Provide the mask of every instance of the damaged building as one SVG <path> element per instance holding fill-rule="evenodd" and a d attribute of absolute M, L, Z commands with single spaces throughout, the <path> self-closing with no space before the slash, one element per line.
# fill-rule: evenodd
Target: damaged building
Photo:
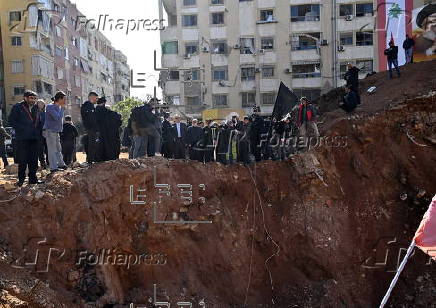
<path fill-rule="evenodd" d="M 4 64 L 0 67 L 0 71 L 4 70 L 4 85 L 0 84 L 0 97 L 4 94 L 4 99 L 0 99 L 3 113 L 7 113 L 12 105 L 22 99 L 22 95 L 26 89 L 31 89 L 37 92 L 40 97 L 48 102 L 57 90 L 63 90 L 68 96 L 66 111 L 76 121 L 80 119 L 80 104 L 87 99 L 87 94 L 92 90 L 106 96 L 110 105 L 130 95 L 130 74 L 124 73 L 130 70 L 125 56 L 114 48 L 111 43 L 101 32 L 83 27 L 77 19 L 85 17 L 77 8 L 75 4 L 65 0 L 47 0 L 41 1 L 37 4 L 22 0 L 1 1 L 0 6 L 1 11 L 0 22 L 3 52 L 0 56 Z M 123 67 L 123 73 L 115 77 L 115 67 Z M 116 87 L 114 81 L 116 77 L 123 86 Z M 121 63 L 117 64 L 117 58 Z"/>

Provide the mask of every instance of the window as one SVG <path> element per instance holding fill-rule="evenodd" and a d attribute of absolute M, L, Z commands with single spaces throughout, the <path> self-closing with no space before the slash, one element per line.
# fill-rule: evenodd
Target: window
<path fill-rule="evenodd" d="M 224 0 L 211 0 L 211 4 L 214 5 L 220 5 L 224 4 Z"/>
<path fill-rule="evenodd" d="M 58 56 L 63 56 L 63 51 L 61 47 L 56 46 L 55 50 L 55 54 Z"/>
<path fill-rule="evenodd" d="M 183 5 L 186 6 L 195 6 L 196 4 L 196 0 L 183 0 Z"/>
<path fill-rule="evenodd" d="M 263 105 L 273 105 L 275 104 L 276 94 L 274 93 L 262 93 L 261 96 L 261 101 Z"/>
<path fill-rule="evenodd" d="M 271 50 L 274 49 L 274 38 L 268 37 L 264 38 L 261 38 L 261 49 L 267 50 Z"/>
<path fill-rule="evenodd" d="M 255 47 L 254 49 L 255 43 L 254 38 L 241 38 L 240 41 L 241 50 L 241 54 L 254 54 L 255 52 Z"/>
<path fill-rule="evenodd" d="M 166 102 L 171 105 L 180 105 L 180 97 L 178 96 L 167 96 L 166 98 Z"/>
<path fill-rule="evenodd" d="M 57 26 L 55 27 L 56 31 L 56 36 L 61 37 L 62 35 L 62 31 L 61 27 Z"/>
<path fill-rule="evenodd" d="M 339 13 L 341 17 L 343 17 L 349 15 L 353 15 L 353 4 L 341 4 L 339 7 Z"/>
<path fill-rule="evenodd" d="M 198 43 L 196 42 L 194 43 L 186 43 L 185 46 L 185 55 L 192 55 L 198 53 Z"/>
<path fill-rule="evenodd" d="M 24 86 L 15 86 L 14 89 L 14 96 L 16 96 L 23 95 L 25 91 L 25 90 Z"/>
<path fill-rule="evenodd" d="M 216 42 L 212 42 L 212 53 L 217 54 L 227 54 L 227 46 L 226 42 L 218 41 L 214 41 Z"/>
<path fill-rule="evenodd" d="M 343 80 L 345 74 L 346 73 L 348 68 L 347 67 L 347 66 L 349 62 L 341 62 L 340 65 L 340 75 Z"/>
<path fill-rule="evenodd" d="M 79 47 L 79 41 L 76 37 L 72 37 L 71 42 L 72 40 L 72 44 L 76 47 Z"/>
<path fill-rule="evenodd" d="M 24 64 L 22 60 L 17 60 L 15 61 L 11 61 L 11 66 L 12 73 L 24 73 Z"/>
<path fill-rule="evenodd" d="M 356 67 L 360 69 L 361 71 L 361 73 L 369 73 L 373 72 L 373 60 L 357 60 L 356 63 Z"/>
<path fill-rule="evenodd" d="M 340 33 L 340 45 L 353 45 L 353 32 L 343 32 L 345 33 Z"/>
<path fill-rule="evenodd" d="M 244 81 L 255 80 L 255 67 L 244 67 L 246 68 L 241 68 L 241 80 Z"/>
<path fill-rule="evenodd" d="M 273 66 L 263 66 L 262 69 L 262 77 L 265 78 L 271 78 L 275 76 L 275 67 Z"/>
<path fill-rule="evenodd" d="M 321 75 L 320 69 L 320 65 L 319 63 L 315 63 L 313 64 L 300 64 L 292 65 L 292 77 L 295 78 L 309 78 L 320 77 Z"/>
<path fill-rule="evenodd" d="M 63 70 L 58 68 L 57 71 L 57 75 L 58 79 L 64 79 L 64 72 Z"/>
<path fill-rule="evenodd" d="M 81 83 L 80 84 L 81 80 L 80 82 L 80 77 L 76 76 L 74 76 L 75 85 L 76 87 L 80 87 Z"/>
<path fill-rule="evenodd" d="M 169 74 L 169 80 L 173 80 L 174 81 L 179 80 L 179 71 L 177 70 L 171 70 Z"/>
<path fill-rule="evenodd" d="M 296 34 L 291 37 L 291 49 L 294 50 L 301 50 L 316 49 L 317 47 L 317 43 L 320 38 L 320 33 L 303 33 L 301 34 Z"/>
<path fill-rule="evenodd" d="M 192 69 L 189 71 L 185 71 L 184 75 L 185 77 L 185 81 L 198 81 L 199 79 L 199 75 L 200 71 L 197 69 Z"/>
<path fill-rule="evenodd" d="M 220 25 L 224 24 L 224 14 L 223 12 L 219 12 L 217 13 L 212 13 L 211 16 L 211 24 L 214 25 Z"/>
<path fill-rule="evenodd" d="M 273 22 L 274 20 L 273 10 L 261 10 L 260 13 L 260 21 L 265 22 Z"/>
<path fill-rule="evenodd" d="M 197 26 L 197 15 L 183 15 L 182 18 L 182 23 L 183 27 L 193 27 Z"/>
<path fill-rule="evenodd" d="M 34 90 L 39 94 L 41 94 L 43 92 L 42 83 L 40 80 L 36 80 L 35 82 L 34 80 Z"/>
<path fill-rule="evenodd" d="M 321 96 L 321 89 L 317 88 L 302 88 L 300 89 L 294 89 L 294 93 L 299 97 L 306 97 L 311 101 L 313 101 L 317 99 Z"/>
<path fill-rule="evenodd" d="M 226 67 L 216 67 L 212 69 L 212 77 L 213 81 L 228 80 L 228 68 Z"/>
<path fill-rule="evenodd" d="M 373 45 L 373 35 L 372 31 L 367 31 L 363 32 L 356 32 L 356 45 L 359 46 L 368 46 Z"/>
<path fill-rule="evenodd" d="M 256 93 L 254 92 L 241 92 L 241 97 L 242 107 L 245 108 L 251 107 L 255 105 L 256 105 Z"/>
<path fill-rule="evenodd" d="M 213 95 L 212 98 L 213 107 L 223 107 L 227 106 L 227 95 Z"/>
<path fill-rule="evenodd" d="M 185 99 L 187 107 L 186 106 L 186 111 L 189 113 L 200 112 L 202 109 L 200 98 L 199 96 L 194 96 L 192 97 L 186 97 Z M 175 104 L 175 101 L 174 102 Z"/>
<path fill-rule="evenodd" d="M 373 4 L 371 3 L 360 3 L 356 4 L 356 16 L 358 17 L 369 16 L 373 16 Z"/>
<path fill-rule="evenodd" d="M 22 46 L 22 38 L 19 36 L 14 36 L 12 37 L 11 38 L 11 42 L 12 46 Z"/>
<path fill-rule="evenodd" d="M 291 6 L 291 22 L 304 21 L 319 21 L 320 19 L 320 6 L 319 4 L 315 4 L 313 5 L 301 5 Z"/>
<path fill-rule="evenodd" d="M 162 53 L 165 54 L 178 54 L 178 41 L 173 41 L 171 42 L 164 42 L 162 46 Z"/>
<path fill-rule="evenodd" d="M 47 83 L 44 82 L 44 91 L 49 94 L 52 95 L 53 93 L 53 86 L 51 84 Z"/>
<path fill-rule="evenodd" d="M 12 22 L 17 22 L 21 21 L 21 12 L 19 11 L 14 11 L 9 13 L 9 21 Z"/>

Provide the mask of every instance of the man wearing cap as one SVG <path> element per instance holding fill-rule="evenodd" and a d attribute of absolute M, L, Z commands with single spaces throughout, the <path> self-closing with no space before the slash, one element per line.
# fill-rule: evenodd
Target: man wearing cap
<path fill-rule="evenodd" d="M 86 144 L 87 152 L 87 163 L 92 163 L 97 161 L 96 154 L 97 156 L 97 124 L 95 116 L 95 105 L 97 102 L 99 95 L 95 92 L 90 92 L 88 96 L 88 101 L 82 104 L 81 111 L 82 123 L 85 128 L 87 136 L 87 146 Z"/>
<path fill-rule="evenodd" d="M 186 155 L 186 143 L 187 131 L 187 127 L 185 123 L 181 123 L 181 119 L 179 115 L 175 115 L 174 117 L 174 121 L 173 128 L 175 138 L 174 149 L 174 158 L 177 159 L 184 159 Z"/>
<path fill-rule="evenodd" d="M 18 181 L 16 185 L 21 187 L 24 183 L 26 175 L 26 170 L 28 167 L 28 172 L 29 184 L 36 184 L 40 183 L 37 178 L 38 159 L 39 141 L 42 129 L 42 124 L 40 119 L 38 106 L 36 106 L 37 94 L 32 91 L 25 91 L 23 100 L 12 107 L 8 121 L 15 131 L 16 160 L 18 164 Z"/>

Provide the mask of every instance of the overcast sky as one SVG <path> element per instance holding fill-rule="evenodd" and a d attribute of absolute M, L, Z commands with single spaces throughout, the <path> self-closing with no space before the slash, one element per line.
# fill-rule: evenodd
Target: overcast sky
<path fill-rule="evenodd" d="M 121 30 L 114 30 L 110 31 L 108 24 L 106 24 L 106 29 L 101 29 L 103 34 L 110 40 L 115 48 L 120 50 L 127 56 L 130 67 L 135 73 L 146 73 L 147 82 L 139 82 L 145 85 L 145 88 L 131 88 L 131 95 L 144 98 L 147 93 L 152 94 L 157 83 L 159 74 L 154 71 L 153 62 L 153 53 L 155 49 L 158 51 L 158 66 L 160 66 L 160 44 L 159 31 L 147 31 L 142 28 L 126 34 L 126 26 Z M 125 25 L 130 20 L 151 19 L 149 20 L 159 19 L 158 0 L 71 0 L 71 2 L 76 4 L 80 12 L 89 19 L 94 19 L 98 20 L 99 15 L 109 15 L 108 19 L 112 19 L 117 20 L 122 19 L 126 20 Z M 134 78 L 144 78 L 140 76 L 134 74 Z M 161 92 L 158 87 L 158 97 Z"/>

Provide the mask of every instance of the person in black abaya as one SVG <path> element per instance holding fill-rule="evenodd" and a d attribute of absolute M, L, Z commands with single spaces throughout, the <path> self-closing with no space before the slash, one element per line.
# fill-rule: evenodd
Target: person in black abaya
<path fill-rule="evenodd" d="M 203 129 L 203 137 L 199 144 L 202 150 L 201 161 L 205 163 L 210 162 L 214 160 L 214 154 L 213 137 L 211 125 L 212 120 L 206 120 L 206 124 L 204 128 Z"/>
<path fill-rule="evenodd" d="M 119 158 L 120 152 L 121 143 L 120 136 L 120 129 L 122 124 L 122 120 L 121 115 L 105 107 L 106 99 L 103 97 L 98 99 L 95 114 L 97 122 L 98 142 L 98 161 L 104 161 L 115 160 Z"/>
<path fill-rule="evenodd" d="M 173 127 L 169 121 L 169 115 L 168 113 L 164 113 L 163 118 L 164 116 L 164 120 L 162 124 L 162 147 L 161 152 L 163 157 L 168 158 L 174 158 L 174 137 L 175 139 Z"/>
<path fill-rule="evenodd" d="M 76 146 L 76 139 L 79 135 L 77 129 L 72 122 L 71 116 L 65 116 L 65 120 L 63 126 L 63 130 L 60 134 L 60 139 L 62 151 L 63 159 L 66 165 L 70 165 L 74 161 Z"/>
<path fill-rule="evenodd" d="M 217 162 L 220 162 L 224 164 L 228 164 L 229 162 L 230 136 L 231 130 L 225 122 L 219 126 L 219 129 L 217 137 L 216 158 Z"/>

